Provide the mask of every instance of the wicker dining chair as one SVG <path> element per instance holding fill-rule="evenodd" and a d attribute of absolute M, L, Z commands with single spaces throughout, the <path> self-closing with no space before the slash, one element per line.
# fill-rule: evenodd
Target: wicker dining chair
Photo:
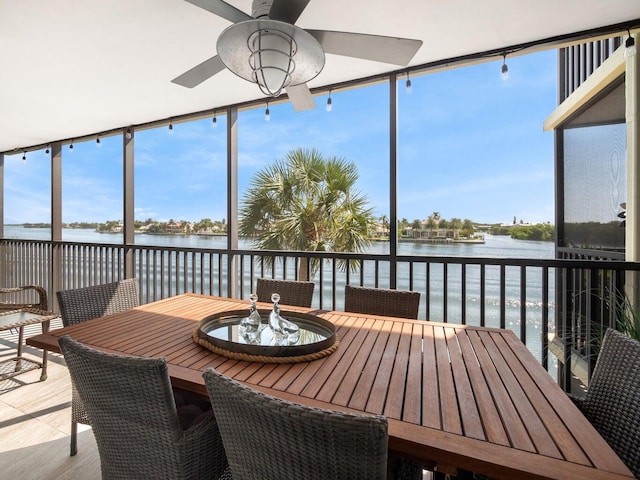
<path fill-rule="evenodd" d="M 45 289 L 37 285 L 27 285 L 18 287 L 4 287 L 0 288 L 0 294 L 2 294 L 0 305 L 0 311 L 6 311 L 24 308 L 33 308 L 44 311 L 48 311 L 48 302 L 47 293 Z"/>
<path fill-rule="evenodd" d="M 65 290 L 57 292 L 57 297 L 62 319 L 63 325 L 67 326 L 83 322 L 92 319 L 130 309 L 139 305 L 139 299 L 136 279 L 132 278 L 109 283 L 75 289 Z M 88 415 L 77 394 L 74 383 L 72 381 L 72 417 L 70 447 L 70 455 L 74 456 L 77 452 L 77 423 L 90 425 Z"/>
<path fill-rule="evenodd" d="M 417 319 L 419 310 L 420 296 L 420 292 L 410 291 L 361 287 L 345 285 L 344 297 L 345 305 L 344 310 L 348 312 L 406 318 L 413 319 Z"/>
<path fill-rule="evenodd" d="M 228 465 L 215 417 L 211 409 L 203 413 L 186 429 L 181 425 L 171 386 L 166 359 L 125 356 L 102 352 L 89 347 L 67 336 L 59 338 L 60 347 L 75 385 L 90 417 L 100 456 L 102 479 L 165 479 L 170 480 L 219 479 L 224 475 Z"/>
<path fill-rule="evenodd" d="M 585 397 L 571 397 L 577 405 L 606 441 L 625 463 L 636 477 L 640 479 L 640 342 L 612 329 L 608 329 L 605 334 L 594 370 Z"/>
<path fill-rule="evenodd" d="M 255 390 L 211 369 L 206 369 L 203 375 L 218 424 L 229 464 L 233 480 L 320 480 L 353 479 L 385 480 L 387 473 L 388 424 L 385 417 L 346 413 L 305 406 L 277 398 Z"/>
<path fill-rule="evenodd" d="M 297 281 L 277 280 L 265 278 L 258 278 L 256 285 L 256 293 L 260 302 L 271 302 L 271 297 L 272 293 L 278 293 L 280 296 L 279 304 L 286 305 L 305 307 L 311 307 L 315 283 L 308 281 Z"/>

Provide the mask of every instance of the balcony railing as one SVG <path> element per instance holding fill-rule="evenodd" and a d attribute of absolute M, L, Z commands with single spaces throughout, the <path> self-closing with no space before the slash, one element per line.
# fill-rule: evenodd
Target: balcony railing
<path fill-rule="evenodd" d="M 615 51 L 624 41 L 623 37 L 613 37 L 571 46 L 559 49 L 558 103 L 561 103 L 573 93 L 608 57 L 612 55 Z"/>
<path fill-rule="evenodd" d="M 640 271 L 640 264 L 611 260 L 592 259 L 587 257 L 556 260 L 426 256 L 399 256 L 392 258 L 386 254 L 362 254 L 182 248 L 155 246 L 96 244 L 26 240 L 1 240 L 0 245 L 0 278 L 4 286 L 38 284 L 47 289 L 52 307 L 56 310 L 55 291 L 108 282 L 132 276 L 138 279 L 142 304 L 187 292 L 242 298 L 248 298 L 257 277 L 297 279 L 300 262 L 307 262 L 316 285 L 313 306 L 320 309 L 339 310 L 343 308 L 343 291 L 346 284 L 389 288 L 392 269 L 396 272 L 397 288 L 421 292 L 419 319 L 513 329 L 549 372 L 556 373 L 556 365 L 549 356 L 549 339 L 555 337 L 561 344 L 559 379 L 569 388 L 571 357 L 575 354 L 588 359 L 592 356 L 596 338 L 609 326 L 616 326 L 614 292 L 622 291 L 627 273 Z M 352 263 L 349 271 L 341 268 L 345 261 Z"/>

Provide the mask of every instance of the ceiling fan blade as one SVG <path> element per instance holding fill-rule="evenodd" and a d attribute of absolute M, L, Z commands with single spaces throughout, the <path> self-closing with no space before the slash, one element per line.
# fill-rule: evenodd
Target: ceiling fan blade
<path fill-rule="evenodd" d="M 408 64 L 421 46 L 423 42 L 418 40 L 374 35 L 320 30 L 305 30 L 316 38 L 326 53 L 336 54 L 404 66 Z"/>
<path fill-rule="evenodd" d="M 233 23 L 237 23 L 243 21 L 252 19 L 252 17 L 244 12 L 221 0 L 185 0 L 188 2 L 228 20 Z"/>
<path fill-rule="evenodd" d="M 315 101 L 306 83 L 298 85 L 286 87 L 286 92 L 293 106 L 295 111 L 304 111 L 316 108 Z"/>
<path fill-rule="evenodd" d="M 269 18 L 272 19 L 294 24 L 302 13 L 310 1 L 311 0 L 274 0 L 269 13 Z"/>
<path fill-rule="evenodd" d="M 225 67 L 218 55 L 212 57 L 170 81 L 170 82 L 189 88 L 193 88 L 216 74 L 223 70 Z"/>

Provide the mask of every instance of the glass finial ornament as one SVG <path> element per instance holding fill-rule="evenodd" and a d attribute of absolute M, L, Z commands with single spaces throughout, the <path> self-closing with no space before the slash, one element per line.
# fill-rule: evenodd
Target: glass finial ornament
<path fill-rule="evenodd" d="M 247 344 L 260 344 L 261 340 L 261 334 L 263 327 L 261 323 L 261 317 L 258 311 L 256 304 L 258 298 L 257 295 L 252 293 L 249 297 L 250 301 L 249 315 L 241 320 L 240 325 L 238 330 L 239 334 Z"/>
<path fill-rule="evenodd" d="M 280 315 L 280 309 L 279 305 L 280 297 L 279 293 L 273 293 L 271 299 L 274 305 L 269 318 L 269 325 L 273 333 L 273 343 L 277 345 L 293 345 L 298 341 L 300 334 L 298 325 L 292 322 L 287 320 Z"/>
<path fill-rule="evenodd" d="M 269 325 L 271 329 L 274 333 L 282 333 L 280 311 L 279 305 L 280 295 L 277 293 L 272 293 L 271 300 L 273 303 L 273 307 L 269 317 Z"/>

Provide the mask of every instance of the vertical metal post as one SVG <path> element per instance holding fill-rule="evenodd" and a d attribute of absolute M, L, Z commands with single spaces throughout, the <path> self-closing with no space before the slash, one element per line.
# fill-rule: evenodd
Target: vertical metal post
<path fill-rule="evenodd" d="M 237 133 L 238 111 L 236 107 L 229 107 L 227 110 L 227 248 L 228 252 L 227 279 L 227 296 L 231 298 L 238 298 L 238 260 L 234 252 L 238 249 L 238 143 Z"/>
<path fill-rule="evenodd" d="M 397 207 L 397 117 L 398 113 L 397 108 L 397 75 L 393 72 L 389 78 L 389 180 L 389 206 L 390 204 L 389 218 L 390 226 L 389 231 L 390 283 L 390 288 L 393 289 L 397 288 L 397 261 L 398 231 L 397 226 L 398 222 Z"/>
<path fill-rule="evenodd" d="M 625 91 L 626 104 L 627 148 L 627 194 L 625 238 L 625 261 L 640 261 L 640 199 L 637 195 L 640 195 L 640 126 L 637 119 L 640 114 L 640 63 L 640 55 L 636 54 L 626 59 Z M 626 293 L 633 306 L 637 308 L 640 306 L 640 283 L 639 272 L 629 271 L 626 275 Z M 636 38 L 636 46 L 640 39 Z"/>
<path fill-rule="evenodd" d="M 123 230 L 125 250 L 125 256 L 124 260 L 125 266 L 125 278 L 131 278 L 135 277 L 135 251 L 129 247 L 135 243 L 135 220 L 134 197 L 134 143 L 135 133 L 132 128 L 127 128 L 122 131 L 123 145 Z"/>
<path fill-rule="evenodd" d="M 4 238 L 4 154 L 0 152 L 0 238 Z"/>
<path fill-rule="evenodd" d="M 56 142 L 51 145 L 51 231 L 52 249 L 49 276 L 49 280 L 51 287 L 49 294 L 50 308 L 57 308 L 57 300 L 53 294 L 58 291 L 63 289 L 63 285 L 62 281 L 63 275 L 63 267 L 61 247 L 55 243 L 62 241 L 62 143 Z"/>
<path fill-rule="evenodd" d="M 4 239 L 4 154 L 0 152 L 0 239 Z M 8 285 L 7 280 L 6 264 L 7 264 L 6 260 L 4 257 L 4 248 L 3 251 L 3 256 L 0 260 L 0 281 L 2 281 L 4 285 Z"/>

